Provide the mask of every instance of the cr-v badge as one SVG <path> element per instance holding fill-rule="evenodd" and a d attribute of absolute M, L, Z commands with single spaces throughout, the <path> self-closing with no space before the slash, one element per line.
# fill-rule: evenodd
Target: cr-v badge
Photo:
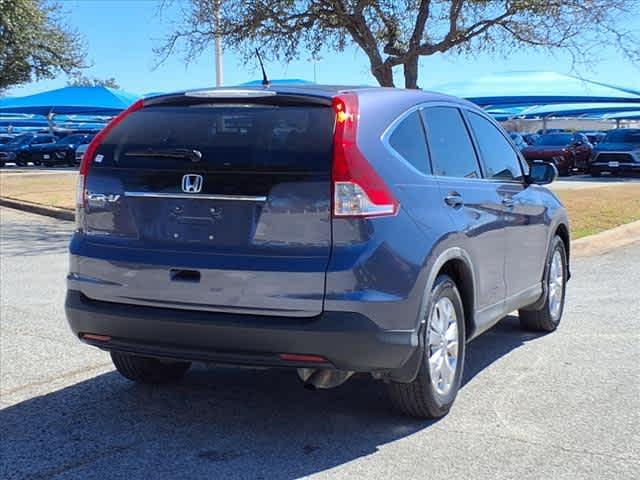
<path fill-rule="evenodd" d="M 188 193 L 197 193 L 201 192 L 203 183 L 203 178 L 201 175 L 193 174 L 185 174 L 182 179 L 182 188 L 183 192 Z"/>

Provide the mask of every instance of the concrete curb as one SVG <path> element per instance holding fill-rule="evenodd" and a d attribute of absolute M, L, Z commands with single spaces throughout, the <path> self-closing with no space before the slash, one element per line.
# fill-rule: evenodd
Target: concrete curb
<path fill-rule="evenodd" d="M 571 257 L 586 257 L 604 254 L 633 243 L 640 241 L 640 221 L 636 221 L 631 223 L 623 225 L 592 235 L 572 241 L 571 246 Z"/>
<path fill-rule="evenodd" d="M 37 214 L 47 216 L 66 221 L 75 221 L 75 212 L 71 210 L 50 206 L 46 206 L 26 201 L 13 199 L 5 197 L 0 197 L 0 206 L 2 206 Z"/>

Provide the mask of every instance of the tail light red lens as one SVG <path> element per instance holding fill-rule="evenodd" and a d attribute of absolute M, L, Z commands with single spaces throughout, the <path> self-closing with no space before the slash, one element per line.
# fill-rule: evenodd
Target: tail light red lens
<path fill-rule="evenodd" d="M 97 150 L 108 134 L 130 114 L 143 108 L 145 102 L 141 99 L 132 104 L 125 110 L 111 120 L 93 139 L 90 143 L 82 158 L 79 170 L 79 175 L 76 196 L 76 204 L 78 208 L 83 208 L 86 204 L 86 177 L 90 167 L 94 160 Z"/>
<path fill-rule="evenodd" d="M 333 193 L 333 216 L 338 217 L 366 217 L 394 215 L 398 212 L 399 204 L 380 176 L 376 172 L 363 155 L 357 144 L 357 132 L 359 119 L 358 100 L 357 94 L 347 93 L 338 96 L 333 99 L 333 106 L 336 116 L 336 124 L 334 136 L 333 166 L 332 171 Z"/>

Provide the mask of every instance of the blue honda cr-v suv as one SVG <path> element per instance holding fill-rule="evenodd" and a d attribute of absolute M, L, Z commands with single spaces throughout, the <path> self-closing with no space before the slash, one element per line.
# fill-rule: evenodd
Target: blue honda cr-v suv
<path fill-rule="evenodd" d="M 116 118 L 91 142 L 81 165 L 77 199 L 77 229 L 72 240 L 66 311 L 73 332 L 83 341 L 109 351 L 120 374 L 139 382 L 166 382 L 183 376 L 192 361 L 296 368 L 305 384 L 318 388 L 336 387 L 356 372 L 366 372 L 388 384 L 392 402 L 408 415 L 436 418 L 447 413 L 461 384 L 466 343 L 516 309 L 524 327 L 552 332 L 562 317 L 568 271 L 569 233 L 566 212 L 554 194 L 539 185 L 551 182 L 557 173 L 553 165 L 538 162 L 529 168 L 503 130 L 484 112 L 468 102 L 442 95 L 398 89 L 313 86 L 198 90 L 140 100 Z"/>

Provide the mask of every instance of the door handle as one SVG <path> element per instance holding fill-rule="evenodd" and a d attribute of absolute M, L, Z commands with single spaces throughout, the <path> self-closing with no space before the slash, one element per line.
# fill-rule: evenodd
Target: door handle
<path fill-rule="evenodd" d="M 456 193 L 451 193 L 444 198 L 445 203 L 450 206 L 455 208 L 458 207 L 462 206 L 464 203 L 463 199 L 461 195 Z"/>
<path fill-rule="evenodd" d="M 514 201 L 512 198 L 504 197 L 502 200 L 502 204 L 506 207 L 513 207 L 515 202 Z"/>

